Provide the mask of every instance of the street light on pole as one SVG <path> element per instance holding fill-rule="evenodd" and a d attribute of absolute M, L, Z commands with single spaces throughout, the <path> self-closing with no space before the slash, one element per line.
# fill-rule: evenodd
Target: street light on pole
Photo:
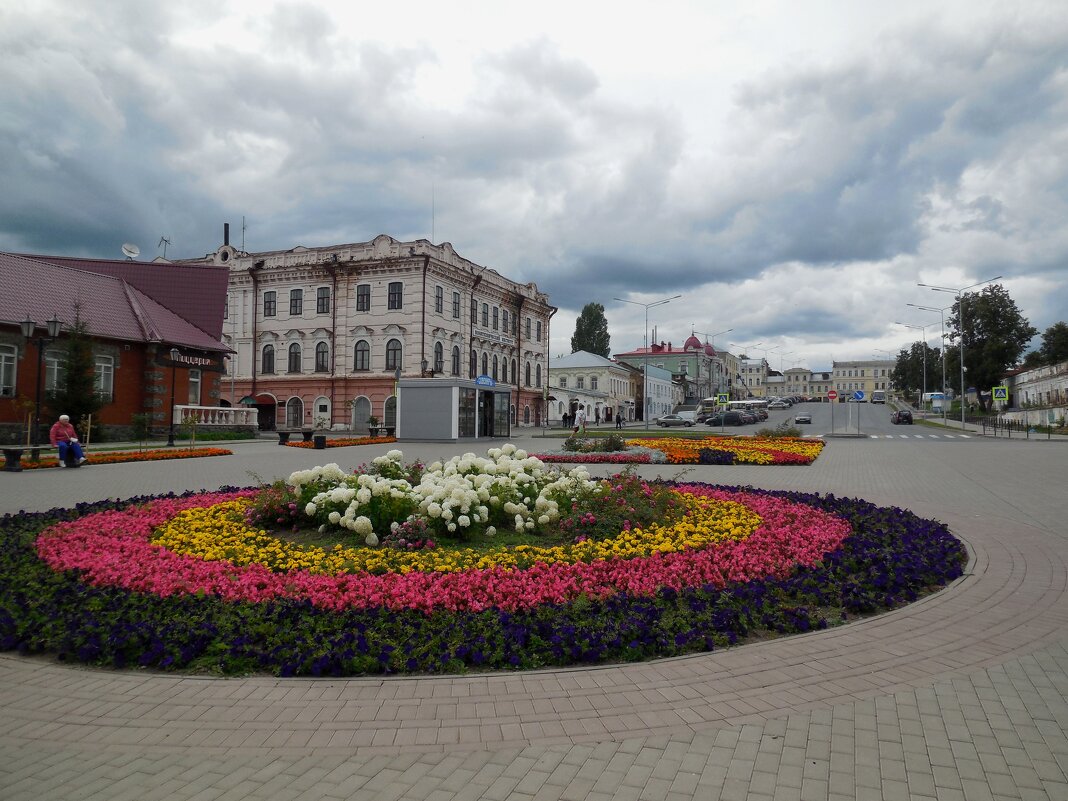
<path fill-rule="evenodd" d="M 960 331 L 961 338 L 959 350 L 960 366 L 960 385 L 961 395 L 960 399 L 961 409 L 961 426 L 963 431 L 965 424 L 965 393 L 966 395 L 964 369 L 964 314 L 963 291 L 999 280 L 1003 277 L 1000 275 L 995 277 L 960 288 L 953 288 L 920 283 L 916 285 L 937 291 L 955 294 L 959 305 Z"/>
<path fill-rule="evenodd" d="M 925 405 L 927 392 L 926 389 L 926 352 L 927 348 L 926 325 L 914 325 L 901 322 L 895 322 L 896 325 L 900 325 L 907 328 L 920 330 L 923 337 L 922 364 L 923 375 L 922 376 L 922 392 L 920 402 L 920 410 L 925 413 L 926 409 Z"/>
<path fill-rule="evenodd" d="M 943 425 L 946 421 L 948 405 L 945 362 L 946 348 L 946 341 L 944 311 L 952 308 L 952 306 L 938 308 L 919 305 L 911 303 L 905 305 L 918 309 L 933 312 L 939 312 L 941 321 L 941 359 L 942 381 L 942 398 Z"/>
<path fill-rule="evenodd" d="M 619 298 L 614 298 L 614 300 L 635 305 L 643 306 L 645 310 L 645 347 L 643 389 L 643 405 L 644 403 L 643 416 L 646 430 L 649 428 L 649 412 L 648 379 L 649 344 L 648 337 L 648 314 L 650 308 L 668 303 L 672 300 L 682 298 L 681 293 L 674 296 L 649 303 L 645 303 Z"/>
<path fill-rule="evenodd" d="M 175 444 L 175 432 L 174 423 L 175 401 L 176 368 L 180 354 L 179 348 L 171 348 L 170 353 L 172 372 L 171 388 L 170 411 L 170 421 L 167 446 L 173 447 Z"/>
<path fill-rule="evenodd" d="M 38 323 L 28 316 L 21 324 L 21 333 L 27 341 L 34 340 L 37 350 L 37 364 L 34 418 L 31 439 L 31 453 L 34 461 L 39 460 L 40 434 L 40 416 L 42 387 L 43 353 L 46 345 L 58 338 L 62 325 L 61 321 L 55 316 L 45 324 L 47 335 L 34 336 Z"/>

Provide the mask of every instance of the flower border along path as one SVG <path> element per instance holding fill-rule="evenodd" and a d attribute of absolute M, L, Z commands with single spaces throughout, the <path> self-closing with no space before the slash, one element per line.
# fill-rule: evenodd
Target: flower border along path
<path fill-rule="evenodd" d="M 234 453 L 227 449 L 212 447 L 188 448 L 160 449 L 141 451 L 116 451 L 87 453 L 87 462 L 81 466 L 125 463 L 145 461 L 159 461 L 229 455 Z M 23 469 L 55 468 L 59 466 L 58 457 L 46 457 L 38 462 L 22 461 Z"/>
<path fill-rule="evenodd" d="M 820 439 L 741 437 L 708 437 L 700 438 L 650 437 L 630 439 L 626 441 L 627 447 L 644 449 L 624 452 L 573 452 L 538 454 L 536 458 L 552 463 L 598 464 L 643 464 L 653 462 L 646 450 L 660 451 L 663 461 L 672 464 L 718 464 L 807 465 L 813 463 L 826 444 Z"/>
<path fill-rule="evenodd" d="M 369 437 L 350 437 L 328 438 L 325 441 L 325 447 L 329 448 L 396 443 L 396 437 Z M 317 448 L 314 442 L 295 441 L 286 443 L 287 447 L 310 449 Z"/>
<path fill-rule="evenodd" d="M 748 636 L 807 631 L 905 604 L 961 575 L 965 550 L 943 525 L 897 508 L 880 508 L 861 500 L 690 483 L 675 488 L 709 507 L 735 504 L 760 519 L 756 526 L 729 512 L 730 534 L 686 527 L 687 516 L 644 554 L 570 561 L 532 560 L 523 568 L 337 573 L 302 567 L 271 571 L 259 560 L 242 565 L 223 556 L 208 560 L 150 543 L 157 527 L 185 512 L 238 502 L 254 490 L 101 503 L 72 510 L 0 518 L 0 649 L 53 654 L 63 660 L 120 667 L 335 676 L 382 672 L 452 672 L 630 661 L 709 650 L 741 642 Z M 492 592 L 495 578 L 505 582 L 496 604 L 485 605 L 471 591 Z M 400 578 L 415 582 L 404 591 Z"/>

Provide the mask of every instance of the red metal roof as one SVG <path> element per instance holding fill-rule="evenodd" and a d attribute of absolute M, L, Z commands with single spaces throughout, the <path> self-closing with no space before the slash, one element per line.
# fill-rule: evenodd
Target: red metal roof
<path fill-rule="evenodd" d="M 176 314 L 217 339 L 222 339 L 223 314 L 228 285 L 228 268 L 211 265 L 194 265 L 165 262 L 146 262 L 130 260 L 114 260 L 26 254 L 27 258 L 94 273 L 113 276 L 122 279 Z"/>
<path fill-rule="evenodd" d="M 78 314 L 85 323 L 90 334 L 101 338 L 143 342 L 157 342 L 216 352 L 229 351 L 219 340 L 120 278 L 91 272 L 71 266 L 62 266 L 32 257 L 0 252 L 0 324 L 18 325 L 28 316 L 41 326 L 55 315 L 68 329 Z M 221 329 L 221 306 L 219 314 Z"/>

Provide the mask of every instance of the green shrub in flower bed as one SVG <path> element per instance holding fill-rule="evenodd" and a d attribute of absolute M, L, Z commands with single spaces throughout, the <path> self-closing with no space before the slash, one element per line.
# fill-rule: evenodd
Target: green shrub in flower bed
<path fill-rule="evenodd" d="M 303 600 L 280 599 L 259 603 L 226 601 L 209 594 L 176 594 L 165 597 L 113 587 L 88 587 L 76 571 L 55 572 L 38 558 L 34 545 L 37 533 L 51 524 L 132 503 L 108 501 L 35 514 L 7 515 L 0 519 L 0 650 L 52 655 L 62 661 L 121 668 L 134 667 L 216 673 L 268 673 L 278 675 L 342 676 L 370 673 L 427 673 L 520 669 L 630 661 L 705 651 L 745 642 L 748 638 L 808 631 L 906 604 L 959 578 L 966 562 L 965 550 L 944 525 L 896 508 L 884 508 L 856 499 L 744 488 L 743 492 L 807 506 L 847 520 L 852 530 L 839 547 L 809 567 L 799 567 L 781 578 L 754 579 L 717 588 L 711 585 L 661 590 L 649 596 L 618 593 L 606 598 L 585 597 L 509 611 L 495 607 L 474 611 L 371 608 L 328 610 Z"/>

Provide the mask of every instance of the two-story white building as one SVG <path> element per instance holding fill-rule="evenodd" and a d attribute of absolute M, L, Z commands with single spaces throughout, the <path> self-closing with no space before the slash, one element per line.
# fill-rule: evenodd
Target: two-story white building
<path fill-rule="evenodd" d="M 553 425 L 559 422 L 565 414 L 574 415 L 581 406 L 590 425 L 599 422 L 614 423 L 619 415 L 626 421 L 634 420 L 637 395 L 637 383 L 641 381 L 641 373 L 629 366 L 586 351 L 578 351 L 573 353 L 556 357 L 550 361 L 549 386 L 555 401 L 550 402 L 549 424 Z"/>

